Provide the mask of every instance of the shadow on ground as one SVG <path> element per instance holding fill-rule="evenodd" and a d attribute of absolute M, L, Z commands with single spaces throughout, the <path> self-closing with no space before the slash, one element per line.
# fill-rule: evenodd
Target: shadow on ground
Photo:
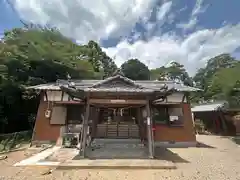
<path fill-rule="evenodd" d="M 164 147 L 156 147 L 155 150 L 155 159 L 157 160 L 161 160 L 170 161 L 176 163 L 188 163 L 190 162 L 180 157 L 179 155 Z M 126 149 L 126 152 L 121 154 L 118 153 L 117 155 L 114 153 L 113 153 L 106 155 L 106 154 L 99 156 L 98 154 L 98 156 L 91 154 L 88 157 L 88 159 L 125 159 L 149 159 L 147 150 L 143 153 L 145 154 L 137 155 L 135 153 L 135 156 L 129 154 Z M 78 155 L 71 160 L 79 160 L 83 158 Z"/>
<path fill-rule="evenodd" d="M 201 148 L 217 148 L 215 147 L 211 146 L 201 142 L 197 142 L 197 143 L 196 147 Z"/>
<path fill-rule="evenodd" d="M 155 152 L 155 158 L 158 160 L 163 160 L 170 161 L 176 163 L 188 163 L 190 162 L 186 160 L 181 157 L 176 153 L 175 153 L 168 149 L 163 147 L 156 147 Z"/>
<path fill-rule="evenodd" d="M 98 148 L 88 148 L 86 152 L 86 156 L 90 159 L 94 160 L 95 159 L 147 159 L 148 157 L 148 152 L 146 148 L 111 148 L 102 147 Z M 82 158 L 82 157 L 78 155 L 74 157 L 73 160 L 78 160 Z"/>

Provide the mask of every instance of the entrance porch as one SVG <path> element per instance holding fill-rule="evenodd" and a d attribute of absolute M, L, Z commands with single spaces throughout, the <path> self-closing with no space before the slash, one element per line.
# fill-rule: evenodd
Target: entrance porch
<path fill-rule="evenodd" d="M 126 77 L 120 73 L 118 73 L 106 79 L 102 80 L 58 80 L 55 84 L 33 86 L 28 88 L 41 91 L 41 101 L 38 110 L 32 141 L 54 141 L 58 145 L 62 145 L 64 141 L 71 147 L 71 144 L 78 145 L 80 157 L 87 157 L 89 150 L 97 152 L 97 148 L 107 148 L 112 147 L 112 149 L 119 150 L 116 146 L 109 145 L 109 140 L 113 140 L 117 144 L 122 141 L 120 144 L 128 144 L 131 139 L 135 147 L 139 144 L 145 149 L 149 158 L 154 158 L 155 154 L 155 145 L 163 143 L 173 144 L 184 143 L 195 143 L 196 139 L 194 132 L 190 106 L 188 99 L 188 92 L 199 90 L 195 88 L 188 87 L 176 82 L 146 81 L 134 81 Z M 63 136 L 69 134 L 65 141 Z"/>
<path fill-rule="evenodd" d="M 87 113 L 89 113 L 88 121 L 87 125 L 83 126 L 80 142 L 80 156 L 91 158 L 106 158 L 107 156 L 111 158 L 115 157 L 122 158 L 124 154 L 129 154 L 124 158 L 130 158 L 131 156 L 136 158 L 140 158 L 153 157 L 153 136 L 150 124 L 148 126 L 146 119 L 148 116 L 142 112 L 146 111 L 146 107 L 150 107 L 147 104 L 148 100 L 136 100 L 132 99 L 129 104 L 129 100 L 125 99 L 94 99 L 88 98 L 89 105 L 90 106 L 86 105 L 85 117 L 87 117 Z M 88 134 L 83 134 L 85 130 Z M 86 143 L 86 139 L 90 140 Z M 148 112 L 150 113 L 150 108 Z M 149 128 L 149 135 L 148 133 Z"/>
<path fill-rule="evenodd" d="M 117 73 L 117 75 L 106 79 L 87 88 L 81 89 L 70 83 L 66 86 L 62 86 L 60 87 L 63 92 L 68 94 L 73 99 L 77 99 L 83 103 L 85 109 L 82 118 L 82 128 L 81 128 L 79 145 L 80 149 L 79 156 L 85 157 L 89 154 L 88 152 L 92 145 L 95 139 L 103 138 L 106 139 L 133 139 L 138 140 L 139 143 L 134 144 L 142 144 L 143 147 L 147 149 L 148 158 L 154 158 L 154 147 L 153 124 L 151 116 L 151 104 L 153 100 L 164 98 L 167 94 L 172 92 L 165 86 L 163 86 L 159 89 L 144 87 L 125 77 Z"/>

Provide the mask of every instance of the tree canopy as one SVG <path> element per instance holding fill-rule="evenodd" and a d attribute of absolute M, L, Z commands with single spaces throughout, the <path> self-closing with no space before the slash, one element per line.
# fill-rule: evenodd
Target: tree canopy
<path fill-rule="evenodd" d="M 113 60 L 104 53 L 98 44 L 92 41 L 91 41 L 86 45 L 78 45 L 74 43 L 69 39 L 65 37 L 55 30 L 46 28 L 29 28 L 27 29 L 14 29 L 5 33 L 2 41 L 0 41 L 0 95 L 0 121 L 1 127 L 0 132 L 18 131 L 23 129 L 30 125 L 29 121 L 37 111 L 38 102 L 36 94 L 24 91 L 23 87 L 43 83 L 53 82 L 59 79 L 66 79 L 68 74 L 74 79 L 101 79 L 110 75 L 115 71 L 117 67 Z M 27 121 L 20 121 L 20 119 L 27 119 Z"/>
<path fill-rule="evenodd" d="M 171 62 L 170 66 L 166 67 L 162 66 L 162 67 L 154 69 L 151 70 L 151 79 L 164 80 L 168 80 L 180 82 L 184 83 L 186 85 L 193 86 L 193 81 L 188 74 L 186 70 L 183 65 L 182 65 L 178 63 L 173 61 L 174 62 Z"/>
<path fill-rule="evenodd" d="M 150 71 L 146 65 L 141 62 L 137 59 L 131 59 L 122 64 L 121 69 L 125 76 L 133 80 L 149 80 L 150 78 Z"/>
<path fill-rule="evenodd" d="M 117 67 L 115 63 L 101 48 L 96 42 L 92 41 L 85 45 L 79 45 L 62 35 L 54 29 L 34 27 L 29 28 L 15 29 L 5 32 L 3 39 L 0 43 L 0 133 L 4 133 L 31 129 L 34 121 L 38 106 L 39 97 L 36 93 L 29 91 L 25 91 L 23 87 L 43 83 L 53 82 L 59 79 L 66 79 L 69 74 L 71 78 L 84 79 L 101 79 L 110 76 L 116 71 Z M 130 59 L 121 65 L 121 71 L 129 78 L 135 80 L 168 80 L 180 82 L 186 85 L 198 87 L 204 91 L 194 95 L 194 102 L 214 100 L 225 100 L 229 102 L 231 107 L 240 107 L 240 76 L 238 75 L 240 71 L 240 62 L 228 54 L 221 54 L 209 59 L 205 67 L 199 69 L 194 77 L 190 77 L 183 65 L 174 60 L 169 66 L 165 67 L 164 66 L 149 70 L 147 66 L 138 59 Z"/>
<path fill-rule="evenodd" d="M 195 82 L 197 87 L 203 89 L 203 92 L 200 94 L 199 99 L 204 101 L 211 100 L 229 100 L 229 96 L 236 85 L 236 84 L 240 79 L 239 75 L 238 77 L 238 73 L 240 70 L 240 62 L 228 54 L 222 54 L 208 60 L 206 67 L 199 69 L 193 79 Z M 234 102 L 229 102 L 230 104 Z"/>

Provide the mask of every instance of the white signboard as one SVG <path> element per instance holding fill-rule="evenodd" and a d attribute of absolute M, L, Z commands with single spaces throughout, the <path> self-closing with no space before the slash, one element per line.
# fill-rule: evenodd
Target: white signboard
<path fill-rule="evenodd" d="M 126 101 L 127 100 L 119 99 L 113 99 L 115 100 L 110 100 L 111 103 L 125 103 Z"/>
<path fill-rule="evenodd" d="M 147 125 L 150 125 L 150 117 L 147 117 Z"/>
<path fill-rule="evenodd" d="M 169 119 L 172 123 L 172 121 L 177 121 L 178 120 L 178 116 L 170 116 Z"/>

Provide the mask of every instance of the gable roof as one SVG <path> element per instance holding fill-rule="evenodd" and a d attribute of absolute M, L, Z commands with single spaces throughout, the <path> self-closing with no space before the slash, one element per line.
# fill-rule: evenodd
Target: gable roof
<path fill-rule="evenodd" d="M 114 76 L 113 76 L 105 79 L 96 83 L 91 86 L 93 88 L 101 87 L 99 86 L 112 82 L 110 81 L 118 80 L 122 81 L 124 84 L 124 82 L 134 87 L 139 88 L 143 88 L 138 84 L 137 84 L 132 80 L 126 77 L 119 74 Z"/>
<path fill-rule="evenodd" d="M 42 84 L 34 86 L 27 87 L 27 89 L 46 90 L 61 90 L 62 85 L 63 86 L 68 87 L 70 82 L 71 82 L 76 89 L 95 92 L 95 91 L 110 92 L 150 92 L 172 90 L 183 92 L 201 91 L 200 89 L 188 86 L 183 85 L 182 83 L 178 83 L 173 81 L 152 81 L 148 80 L 140 81 L 139 80 L 135 81 L 132 80 L 124 76 L 123 76 L 121 72 L 117 71 L 114 76 L 107 78 L 103 80 L 58 80 L 54 83 Z M 117 80 L 121 81 L 121 85 L 116 85 L 114 81 Z"/>

